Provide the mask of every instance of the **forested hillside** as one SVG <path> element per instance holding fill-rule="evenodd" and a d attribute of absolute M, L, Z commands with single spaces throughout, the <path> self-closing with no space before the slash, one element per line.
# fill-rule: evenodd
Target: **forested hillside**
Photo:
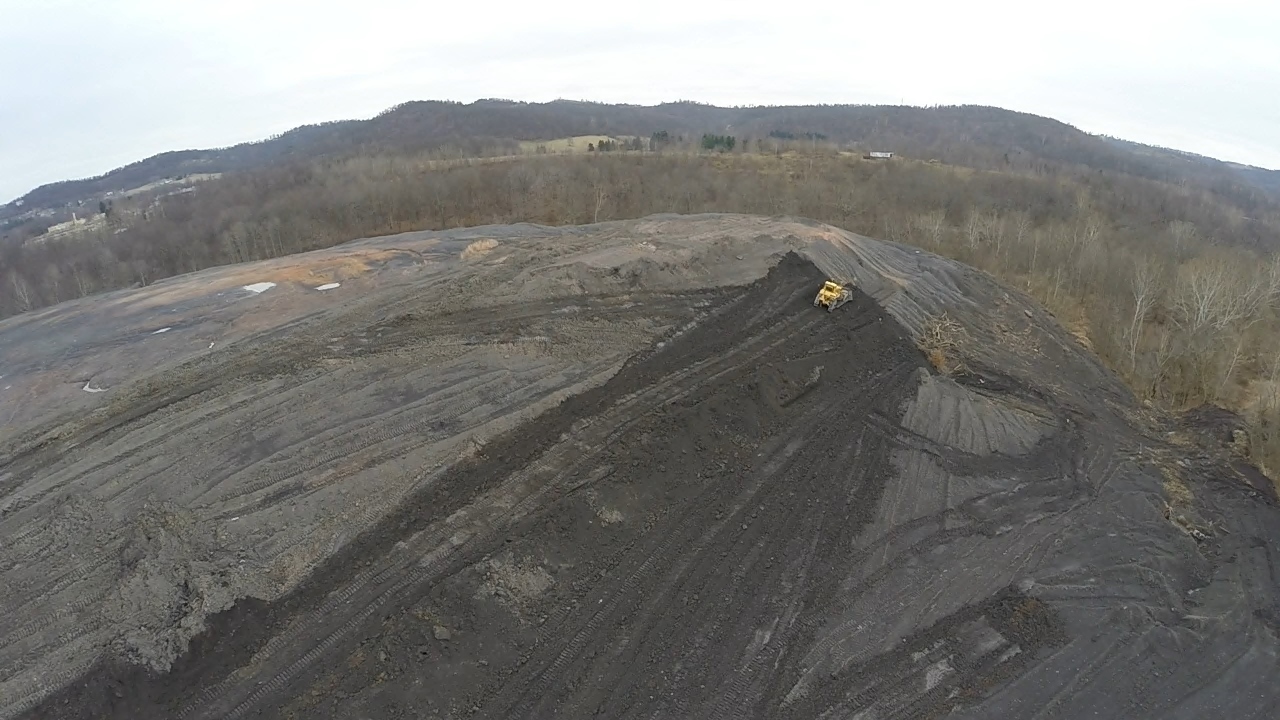
<path fill-rule="evenodd" d="M 890 150 L 902 155 L 977 168 L 1045 171 L 1048 167 L 1071 166 L 1168 182 L 1187 182 L 1221 196 L 1247 210 L 1258 207 L 1264 193 L 1280 199 L 1280 173 L 1091 136 L 1056 120 L 990 107 L 813 106 L 724 108 L 688 102 L 649 106 L 611 105 L 566 101 L 539 104 L 489 100 L 468 104 L 434 101 L 405 103 L 368 120 L 304 126 L 267 140 L 220 149 L 167 152 L 94 178 L 56 183 L 37 188 L 23 197 L 21 206 L 0 206 L 0 220 L 34 208 L 58 207 L 185 174 L 246 171 L 289 161 L 304 161 L 376 154 L 411 154 L 446 148 L 465 156 L 513 151 L 516 141 L 598 134 L 648 137 L 659 132 L 692 138 L 707 133 L 733 135 L 743 150 L 757 150 L 780 137 L 818 140 L 856 148 Z"/>

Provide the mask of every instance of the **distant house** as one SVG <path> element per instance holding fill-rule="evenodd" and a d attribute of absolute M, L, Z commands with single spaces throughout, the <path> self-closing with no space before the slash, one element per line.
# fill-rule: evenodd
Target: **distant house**
<path fill-rule="evenodd" d="M 891 159 L 895 155 L 891 152 L 881 151 L 869 151 L 865 157 L 867 159 Z"/>
<path fill-rule="evenodd" d="M 67 221 L 50 226 L 43 234 L 32 239 L 31 242 L 38 243 L 48 240 L 68 236 L 76 233 L 93 229 L 105 223 L 105 215 L 96 215 L 91 218 L 80 218 L 76 213 L 72 213 L 72 219 Z"/>

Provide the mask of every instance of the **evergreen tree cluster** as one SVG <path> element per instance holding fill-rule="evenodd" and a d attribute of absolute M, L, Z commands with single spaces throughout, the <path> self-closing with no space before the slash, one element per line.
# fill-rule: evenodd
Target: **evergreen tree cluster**
<path fill-rule="evenodd" d="M 725 135 L 703 134 L 701 141 L 701 147 L 706 150 L 711 150 L 732 151 L 736 144 L 736 137 L 729 135 Z"/>

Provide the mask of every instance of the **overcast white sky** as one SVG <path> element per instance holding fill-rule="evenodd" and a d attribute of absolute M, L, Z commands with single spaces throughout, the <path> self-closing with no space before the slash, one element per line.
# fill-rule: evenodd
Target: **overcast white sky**
<path fill-rule="evenodd" d="M 953 0 L 790 2 L 659 0 L 623 4 L 562 0 L 507 2 L 452 0 L 0 0 L 0 203 L 45 182 L 94 175 L 158 152 L 252 141 L 308 122 L 367 117 L 404 100 L 500 97 L 536 101 L 564 98 L 650 104 L 682 98 L 724 104 L 854 103 L 987 104 L 1053 117 L 1089 131 L 1280 169 L 1280 0 L 1187 1 L 1079 0 L 1053 3 L 995 0 Z"/>

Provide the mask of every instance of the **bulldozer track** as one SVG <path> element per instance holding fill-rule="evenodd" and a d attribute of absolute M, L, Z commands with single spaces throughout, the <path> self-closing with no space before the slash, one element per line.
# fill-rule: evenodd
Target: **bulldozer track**
<path fill-rule="evenodd" d="M 266 695 L 282 688 L 322 652 L 339 642 L 343 636 L 367 617 L 372 608 L 379 608 L 389 598 L 425 581 L 435 564 L 428 568 L 418 568 L 391 588 L 379 592 L 371 602 L 360 602 L 366 610 L 348 619 L 335 631 L 327 636 L 314 648 L 300 657 L 257 689 L 247 698 L 231 709 L 231 717 L 235 717 Z M 323 618 L 336 610 L 341 604 L 371 584 L 375 587 L 385 578 L 401 569 L 393 565 L 374 577 L 364 572 L 318 609 L 312 617 Z M 648 389 L 644 394 L 624 400 L 613 408 L 614 412 L 625 414 L 637 404 L 646 402 L 646 398 L 653 398 L 666 404 L 672 401 L 665 389 L 673 383 L 680 383 L 686 372 Z M 311 623 L 294 624 L 294 629 L 274 639 L 257 656 L 262 657 L 272 655 L 283 646 L 295 646 L 294 640 L 305 632 L 304 628 Z M 184 709 L 180 715 L 188 716 L 198 707 L 222 707 L 222 702 L 218 698 L 226 693 L 226 685 L 211 692 L 202 693 L 199 702 Z M 540 493 L 532 493 L 511 509 L 511 514 L 515 516 L 536 510 L 539 496 L 549 493 L 549 488 Z M 766 352 L 780 343 L 776 341 L 760 352 Z M 713 377 L 700 379 L 700 383 L 715 381 Z M 529 469 L 529 474 L 537 473 L 537 464 Z M 776 325 L 785 329 L 785 322 Z M 561 490 L 566 483 L 561 482 Z M 638 569 L 635 574 L 643 574 Z"/>
<path fill-rule="evenodd" d="M 7 706 L 6 711 L 16 715 L 28 711 L 37 706 L 50 695 L 70 681 L 84 674 L 97 663 L 98 658 L 94 656 L 69 666 L 65 669 L 40 680 L 34 690 L 28 691 Z"/>
<path fill-rule="evenodd" d="M 75 616 L 84 610 L 93 606 L 111 592 L 112 588 L 108 586 L 91 593 L 85 593 L 50 614 L 20 626 L 0 641 L 0 647 L 10 647 L 68 618 Z M 100 622 L 85 625 L 81 635 L 96 631 L 104 623 Z M 0 669 L 0 682 L 10 676 L 6 669 Z M 50 593 L 28 603 L 42 602 L 44 598 L 56 593 Z"/>

